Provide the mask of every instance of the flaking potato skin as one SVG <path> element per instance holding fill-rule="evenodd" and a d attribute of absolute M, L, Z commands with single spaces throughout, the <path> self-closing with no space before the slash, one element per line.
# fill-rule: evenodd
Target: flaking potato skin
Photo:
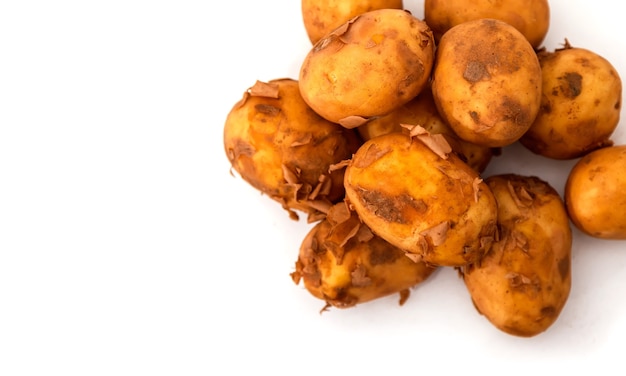
<path fill-rule="evenodd" d="M 565 201 L 569 216 L 576 227 L 588 235 L 597 238 L 619 240 L 626 240 L 626 145 L 614 145 L 593 151 L 584 156 L 574 165 L 569 174 L 565 186 Z"/>
<path fill-rule="evenodd" d="M 319 114 L 328 120 L 353 129 L 371 117 L 386 114 L 410 100 L 420 93 L 429 80 L 434 60 L 434 41 L 431 30 L 426 23 L 402 9 L 380 9 L 361 14 L 334 30 L 316 43 L 305 57 L 301 65 L 299 76 L 300 90 L 305 101 Z"/>
<path fill-rule="evenodd" d="M 333 205 L 326 218 L 315 225 L 305 237 L 301 245 L 292 278 L 296 284 L 302 282 L 306 289 L 314 296 L 325 301 L 327 305 L 339 308 L 347 308 L 393 294 L 399 294 L 400 298 L 399 303 L 402 305 L 410 295 L 410 289 L 427 279 L 437 268 L 422 262 L 415 262 L 407 257 L 404 252 L 372 233 L 368 227 L 360 221 L 357 214 L 344 202 Z"/>
<path fill-rule="evenodd" d="M 459 266 L 478 261 L 488 250 L 495 234 L 497 209 L 494 197 L 477 172 L 451 152 L 450 148 L 442 135 L 430 135 L 422 127 L 414 127 L 409 135 L 402 133 L 389 133 L 368 140 L 357 151 L 346 168 L 345 177 L 346 198 L 362 220 L 375 233 L 387 241 L 407 252 L 407 256 L 438 266 Z"/>
<path fill-rule="evenodd" d="M 568 299 L 571 288 L 571 264 L 572 234 L 566 210 L 562 199 L 553 187 L 537 177 L 512 174 L 489 176 L 485 181 L 492 191 L 498 203 L 498 237 L 485 257 L 478 262 L 462 269 L 463 280 L 477 310 L 498 329 L 509 334 L 522 337 L 532 337 L 547 330 L 558 318 Z"/>
<path fill-rule="evenodd" d="M 286 78 L 262 82 L 258 82 L 245 92 L 242 100 L 234 105 L 226 118 L 223 132 L 225 153 L 234 170 L 252 186 L 281 204 L 293 219 L 299 219 L 298 212 L 307 214 L 309 222 L 317 220 L 324 216 L 330 206 L 344 198 L 343 169 L 330 171 L 330 166 L 350 158 L 360 145 L 362 141 L 355 131 L 347 129 L 320 117 L 304 101 L 299 92 L 298 81 Z"/>
<path fill-rule="evenodd" d="M 478 172 L 483 172 L 497 151 L 492 148 L 474 144 L 461 139 L 440 116 L 435 104 L 429 84 L 418 96 L 388 114 L 371 119 L 366 123 L 356 128 L 363 140 L 368 140 L 379 135 L 394 132 L 408 132 L 401 124 L 423 126 L 430 134 L 442 134 L 451 147 L 452 151 Z"/>

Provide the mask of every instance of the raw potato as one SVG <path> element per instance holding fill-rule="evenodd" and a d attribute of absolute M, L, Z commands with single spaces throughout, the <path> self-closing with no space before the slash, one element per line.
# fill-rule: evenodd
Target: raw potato
<path fill-rule="evenodd" d="M 571 159 L 580 157 L 593 150 L 613 144 L 610 138 L 619 122 L 622 102 L 622 84 L 620 76 L 610 62 L 596 53 L 587 49 L 573 47 L 566 41 L 565 47 L 551 52 L 543 51 L 538 54 L 542 70 L 542 100 L 539 112 L 531 127 L 521 139 L 520 143 L 536 154 L 555 159 Z"/>
<path fill-rule="evenodd" d="M 571 170 L 565 186 L 565 199 L 567 210 L 574 225 L 583 232 L 593 237 L 607 239 L 626 240 L 626 145 L 617 145 L 599 149 L 589 153 L 578 161 Z"/>
<path fill-rule="evenodd" d="M 400 295 L 401 306 L 410 295 L 410 289 L 428 278 L 436 269 L 422 262 L 415 262 L 404 256 L 404 252 L 375 235 L 359 219 L 356 213 L 350 210 L 345 203 L 339 203 L 332 207 L 326 219 L 316 224 L 306 236 L 301 245 L 295 271 L 291 276 L 297 285 L 302 280 L 305 287 L 313 296 L 326 301 L 327 306 L 346 308 L 396 293 Z"/>
<path fill-rule="evenodd" d="M 539 110 L 541 95 L 541 71 L 538 59 L 532 47 L 522 34 L 510 25 L 502 21 L 491 19 L 481 19 L 463 23 L 453 27 L 444 34 L 438 46 L 432 85 L 433 96 L 442 117 L 462 139 L 480 145 L 492 147 L 503 147 L 516 141 L 529 129 Z"/>
<path fill-rule="evenodd" d="M 432 68 L 434 56 L 434 42 L 432 34 L 426 23 L 416 18 L 406 11 L 397 9 L 381 9 L 363 13 L 344 24 L 316 43 L 306 56 L 301 66 L 299 80 L 301 93 L 305 101 L 322 117 L 348 128 L 353 128 L 364 123 L 368 118 L 387 114 L 410 100 L 419 94 L 428 82 Z"/>
<path fill-rule="evenodd" d="M 535 177 L 506 174 L 488 177 L 485 181 L 495 196 L 499 206 L 498 217 L 499 239 L 492 245 L 491 250 L 480 262 L 464 268 L 463 279 L 477 310 L 497 328 L 512 335 L 524 337 L 534 336 L 547 330 L 558 318 L 568 299 L 571 287 L 571 257 L 572 235 L 564 203 L 556 191 L 547 183 Z"/>
<path fill-rule="evenodd" d="M 478 172 L 483 172 L 496 152 L 491 148 L 473 144 L 459 138 L 439 114 L 433 99 L 429 84 L 419 95 L 404 105 L 386 115 L 374 118 L 356 129 L 364 140 L 368 140 L 379 135 L 394 132 L 409 132 L 402 124 L 420 125 L 431 134 L 442 134 L 456 154 Z"/>
<path fill-rule="evenodd" d="M 497 209 L 494 197 L 477 172 L 455 155 L 442 135 L 431 135 L 422 127 L 414 126 L 409 135 L 401 133 L 390 133 L 373 138 L 362 145 L 347 165 L 345 175 L 346 197 L 363 222 L 376 234 L 392 244 L 406 251 L 409 257 L 439 266 L 459 266 L 478 261 L 489 249 L 495 235 Z"/>
<path fill-rule="evenodd" d="M 308 36 L 313 44 L 317 43 L 320 39 L 335 29 L 354 17 L 363 13 L 379 9 L 403 9 L 403 4 L 402 0 L 301 0 L 301 10 L 305 29 Z"/>
<path fill-rule="evenodd" d="M 248 183 L 281 204 L 293 219 L 298 219 L 297 210 L 306 213 L 310 222 L 323 217 L 330 206 L 344 198 L 343 170 L 329 171 L 330 166 L 351 157 L 362 142 L 355 131 L 347 129 L 320 117 L 303 100 L 299 92 L 298 82 L 291 79 L 280 79 L 267 82 L 258 82 L 245 92 L 243 99 L 233 106 L 227 117 L 224 127 L 224 149 L 233 169 Z"/>
<path fill-rule="evenodd" d="M 548 32 L 550 21 L 550 11 L 548 0 L 510 0 L 504 1 L 482 0 L 425 0 L 424 4 L 425 20 L 432 29 L 436 40 L 439 41 L 442 35 L 452 27 L 464 22 L 484 18 L 497 19 L 508 23 L 520 31 L 534 48 L 539 48 Z"/>

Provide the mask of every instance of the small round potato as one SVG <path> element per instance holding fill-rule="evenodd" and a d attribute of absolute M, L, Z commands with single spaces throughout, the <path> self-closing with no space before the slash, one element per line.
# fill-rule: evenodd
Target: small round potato
<path fill-rule="evenodd" d="M 328 307 L 346 308 L 396 293 L 400 294 L 401 306 L 410 295 L 410 289 L 428 278 L 437 269 L 422 262 L 415 262 L 407 257 L 403 251 L 373 234 L 367 226 L 362 223 L 355 212 L 343 202 L 337 204 L 330 209 L 327 217 L 312 228 L 303 241 L 301 245 L 295 271 L 291 275 L 296 285 L 302 280 L 305 287 L 312 295 L 325 301 Z"/>
<path fill-rule="evenodd" d="M 545 331 L 556 321 L 568 299 L 571 287 L 571 260 L 572 234 L 564 204 L 557 192 L 547 183 L 535 177 L 509 174 L 491 176 L 485 180 L 496 198 L 498 205 L 498 221 L 499 237 L 493 244 L 489 253 L 478 263 L 468 266 L 462 271 L 463 279 L 476 309 L 497 328 L 512 335 L 530 337 Z"/>
<path fill-rule="evenodd" d="M 453 27 L 464 22 L 484 18 L 492 18 L 506 22 L 520 31 L 534 48 L 538 48 L 547 34 L 550 22 L 550 11 L 548 0 L 510 0 L 504 1 L 482 0 L 424 0 L 425 21 L 432 29 L 437 43 L 443 34 Z"/>
<path fill-rule="evenodd" d="M 622 102 L 622 84 L 620 76 L 610 62 L 596 53 L 587 49 L 571 47 L 566 41 L 565 47 L 551 52 L 543 51 L 538 54 L 543 76 L 542 90 L 543 94 L 540 109 L 531 127 L 520 139 L 520 143 L 536 154 L 555 159 L 571 159 L 580 157 L 593 150 L 613 144 L 610 138 L 619 122 Z"/>
<path fill-rule="evenodd" d="M 432 134 L 442 134 L 453 150 L 457 155 L 478 172 L 484 171 L 495 153 L 492 148 L 478 145 L 460 139 L 445 121 L 441 118 L 435 104 L 429 84 L 417 97 L 387 115 L 373 118 L 366 123 L 356 128 L 358 132 L 364 140 L 368 140 L 379 135 L 394 132 L 409 132 L 403 125 L 419 125 Z"/>
<path fill-rule="evenodd" d="M 434 42 L 432 34 L 426 23 L 416 18 L 406 11 L 398 9 L 381 9 L 364 13 L 345 23 L 317 42 L 306 56 L 301 66 L 299 80 L 301 94 L 310 107 L 323 117 L 348 128 L 352 128 L 362 124 L 370 117 L 384 115 L 404 104 L 419 94 L 428 82 L 431 73 L 434 57 Z"/>
<path fill-rule="evenodd" d="M 347 165 L 345 175 L 346 198 L 364 223 L 377 235 L 407 252 L 407 256 L 438 266 L 460 266 L 477 261 L 488 251 L 495 234 L 497 209 L 494 197 L 477 172 L 455 155 L 441 134 L 429 134 L 423 127 L 415 126 L 408 135 L 403 133 L 390 133 L 373 138 L 363 144 Z"/>
<path fill-rule="evenodd" d="M 343 168 L 329 172 L 330 166 L 350 158 L 362 142 L 356 132 L 323 119 L 306 104 L 300 95 L 297 81 L 290 79 L 280 79 L 267 82 L 258 82 L 244 93 L 243 99 L 233 106 L 226 119 L 223 132 L 225 152 L 234 170 L 248 183 L 281 204 L 293 219 L 298 219 L 297 210 L 309 214 L 309 221 L 317 220 L 334 203 L 344 199 Z"/>
<path fill-rule="evenodd" d="M 533 48 L 520 32 L 505 22 L 493 19 L 481 19 L 465 22 L 453 27 L 444 34 L 438 46 L 433 76 L 432 89 L 435 101 L 441 115 L 460 138 L 475 144 L 492 147 L 503 147 L 517 141 L 530 127 L 538 112 L 541 99 L 541 71 L 537 56 Z"/>
<path fill-rule="evenodd" d="M 616 145 L 595 150 L 581 158 L 574 166 L 570 172 L 565 187 L 565 201 L 569 216 L 576 227 L 585 233 L 593 237 L 607 239 L 626 239 L 626 145 Z"/>
<path fill-rule="evenodd" d="M 403 4 L 402 0 L 301 0 L 301 10 L 305 29 L 310 41 L 314 44 L 336 28 L 353 18 L 363 13 L 379 9 L 403 9 Z"/>

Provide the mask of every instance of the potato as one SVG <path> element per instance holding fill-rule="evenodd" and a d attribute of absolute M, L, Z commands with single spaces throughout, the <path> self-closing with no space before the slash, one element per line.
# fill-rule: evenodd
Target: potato
<path fill-rule="evenodd" d="M 409 134 L 390 133 L 373 138 L 365 142 L 357 151 L 346 167 L 345 176 L 346 197 L 363 222 L 377 235 L 406 252 L 409 257 L 439 266 L 458 266 L 478 261 L 488 250 L 495 234 L 497 209 L 494 197 L 477 172 L 455 155 L 441 134 L 430 135 L 424 128 L 415 125 Z"/>
<path fill-rule="evenodd" d="M 403 4 L 402 0 L 301 0 L 301 9 L 304 26 L 308 37 L 313 44 L 317 42 L 323 37 L 338 27 L 354 17 L 363 13 L 379 9 L 403 9 Z"/>
<path fill-rule="evenodd" d="M 429 84 L 417 97 L 388 114 L 379 117 L 373 118 L 366 123 L 356 128 L 358 132 L 365 141 L 376 136 L 393 132 L 409 132 L 402 124 L 419 125 L 432 134 L 442 134 L 456 154 L 478 172 L 483 172 L 496 152 L 491 148 L 473 144 L 459 138 L 445 121 L 440 116 L 433 99 Z"/>
<path fill-rule="evenodd" d="M 569 216 L 575 226 L 585 233 L 593 237 L 605 239 L 626 239 L 626 145 L 616 145 L 594 150 L 583 157 L 572 167 L 565 185 L 564 197 Z"/>
<path fill-rule="evenodd" d="M 515 27 L 529 42 L 535 48 L 539 47 L 547 34 L 550 22 L 550 8 L 547 0 L 510 0 L 504 1 L 482 0 L 425 0 L 424 7 L 425 21 L 432 29 L 437 43 L 443 34 L 453 27 L 464 22 L 484 18 L 489 18 L 501 20 Z"/>
<path fill-rule="evenodd" d="M 620 76 L 611 63 L 591 50 L 573 47 L 566 41 L 565 47 L 551 52 L 543 51 L 538 54 L 542 72 L 542 90 L 543 94 L 540 109 L 536 118 L 526 134 L 520 139 L 520 143 L 536 154 L 555 159 L 571 159 L 580 157 L 593 150 L 613 144 L 610 138 L 619 122 L 622 100 L 622 84 Z"/>
<path fill-rule="evenodd" d="M 444 34 L 438 45 L 432 85 L 433 97 L 442 117 L 461 138 L 474 144 L 491 147 L 503 147 L 517 141 L 530 127 L 538 112 L 541 99 L 541 70 L 535 51 L 521 33 L 505 22 L 493 19 L 481 19 L 465 22 L 453 27 Z"/>
<path fill-rule="evenodd" d="M 233 106 L 226 119 L 223 132 L 225 152 L 234 170 L 248 183 L 281 204 L 293 219 L 298 219 L 297 210 L 306 213 L 312 222 L 323 216 L 330 206 L 344 198 L 343 169 L 329 172 L 330 166 L 350 158 L 362 142 L 356 132 L 321 118 L 304 101 L 299 92 L 298 82 L 292 79 L 280 79 L 267 82 L 258 82 L 245 92 L 243 99 Z"/>
<path fill-rule="evenodd" d="M 419 94 L 428 82 L 432 68 L 434 56 L 434 42 L 432 33 L 426 24 L 406 11 L 398 9 L 381 9 L 364 13 L 345 23 L 317 42 L 305 57 L 300 69 L 299 77 L 300 91 L 305 101 L 319 114 L 330 121 L 352 128 L 364 123 L 368 118 L 387 114 L 410 100 Z"/>
<path fill-rule="evenodd" d="M 343 202 L 335 205 L 330 209 L 327 217 L 312 228 L 302 242 L 294 271 L 291 275 L 297 285 L 302 280 L 305 288 L 314 296 L 327 302 L 327 306 L 346 308 L 396 293 L 400 294 L 400 305 L 409 297 L 410 289 L 428 278 L 437 269 L 422 262 L 416 262 L 404 256 L 404 252 L 372 233 L 368 227 L 361 222 L 356 213 Z"/>
<path fill-rule="evenodd" d="M 479 262 L 462 269 L 463 280 L 477 310 L 483 315 L 498 329 L 515 336 L 530 337 L 545 331 L 556 321 L 568 299 L 571 288 L 571 258 L 572 234 L 564 204 L 558 193 L 546 182 L 536 177 L 511 174 L 489 176 L 485 181 L 492 191 L 498 203 L 498 221 L 499 237 L 493 244 L 488 254 Z"/>

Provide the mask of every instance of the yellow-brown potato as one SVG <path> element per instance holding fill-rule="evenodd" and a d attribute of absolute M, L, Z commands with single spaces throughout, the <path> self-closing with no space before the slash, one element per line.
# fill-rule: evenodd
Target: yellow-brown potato
<path fill-rule="evenodd" d="M 520 32 L 505 22 L 493 19 L 479 19 L 454 26 L 443 35 L 438 46 L 432 84 L 433 97 L 441 115 L 461 139 L 480 145 L 494 147 L 506 146 L 518 140 L 530 127 L 538 112 L 541 98 L 541 71 L 538 59 L 533 48 Z"/>
<path fill-rule="evenodd" d="M 314 44 L 333 30 L 354 17 L 363 13 L 379 9 L 403 9 L 403 4 L 402 0 L 301 0 L 301 6 L 302 18 L 307 35 L 312 43 Z"/>
<path fill-rule="evenodd" d="M 566 182 L 564 197 L 569 216 L 576 227 L 585 233 L 593 237 L 605 239 L 626 239 L 626 145 L 616 145 L 595 150 L 581 158 L 574 166 L 570 172 Z"/>
<path fill-rule="evenodd" d="M 377 235 L 407 252 L 407 256 L 438 266 L 459 266 L 478 261 L 488 250 L 495 234 L 497 209 L 494 197 L 477 172 L 455 155 L 441 134 L 430 135 L 421 127 L 417 126 L 411 129 L 410 135 L 399 133 L 390 133 L 370 139 L 361 146 L 347 165 L 345 175 L 346 197 L 364 223 Z"/>
<path fill-rule="evenodd" d="M 541 106 L 536 118 L 526 134 L 520 139 L 520 143 L 536 154 L 555 159 L 571 159 L 580 157 L 593 150 L 613 144 L 610 138 L 619 122 L 622 103 L 622 83 L 619 74 L 609 61 L 590 50 L 573 47 L 566 42 L 565 47 L 551 52 L 543 51 L 538 54 L 542 72 L 542 97 Z"/>
<path fill-rule="evenodd" d="M 460 139 L 449 126 L 440 116 L 433 99 L 429 84 L 417 97 L 388 114 L 380 117 L 373 118 L 366 123 L 356 128 L 363 140 L 368 140 L 376 136 L 393 132 L 408 132 L 407 128 L 403 127 L 403 124 L 412 125 L 420 125 L 432 134 L 442 134 L 456 154 L 478 172 L 484 171 L 495 153 L 492 148 L 478 145 Z"/>
<path fill-rule="evenodd" d="M 332 204 L 344 199 L 343 170 L 329 171 L 330 166 L 350 158 L 361 143 L 357 133 L 321 118 L 304 101 L 299 92 L 298 82 L 291 79 L 279 79 L 266 82 L 258 82 L 245 92 L 243 99 L 233 106 L 226 119 L 223 132 L 225 152 L 233 168 L 243 179 L 263 193 L 282 204 L 293 219 L 298 219 L 297 210 L 308 214 L 310 221 L 319 219 Z"/>
<path fill-rule="evenodd" d="M 424 7 L 425 21 L 432 29 L 437 43 L 443 34 L 451 28 L 464 22 L 484 18 L 492 18 L 506 22 L 520 31 L 534 48 L 539 48 L 548 32 L 550 21 L 550 9 L 548 0 L 466 0 L 425 0 Z"/>
<path fill-rule="evenodd" d="M 428 82 L 432 68 L 434 56 L 434 42 L 432 34 L 426 23 L 416 18 L 406 11 L 398 9 L 381 9 L 364 13 L 345 23 L 317 42 L 305 57 L 300 69 L 299 80 L 301 94 L 310 107 L 323 117 L 348 128 L 353 128 L 363 123 L 368 118 L 385 114 L 404 104 L 419 94 Z"/>
<path fill-rule="evenodd" d="M 400 294 L 400 304 L 404 303 L 409 296 L 411 288 L 426 280 L 436 269 L 422 262 L 416 262 L 406 257 L 404 252 L 372 233 L 369 228 L 360 221 L 356 213 L 350 210 L 345 203 L 338 203 L 330 209 L 328 216 L 312 228 L 306 236 L 301 245 L 295 270 L 291 275 L 296 285 L 302 281 L 306 289 L 314 296 L 325 301 L 328 306 L 346 308 L 396 293 Z"/>
<path fill-rule="evenodd" d="M 511 174 L 489 176 L 485 181 L 493 192 L 498 204 L 498 220 L 499 238 L 493 244 L 489 253 L 479 262 L 463 269 L 463 279 L 475 306 L 496 328 L 515 336 L 530 337 L 545 331 L 556 321 L 568 299 L 571 287 L 571 258 L 572 234 L 564 204 L 558 193 L 546 182 L 536 177 Z"/>

